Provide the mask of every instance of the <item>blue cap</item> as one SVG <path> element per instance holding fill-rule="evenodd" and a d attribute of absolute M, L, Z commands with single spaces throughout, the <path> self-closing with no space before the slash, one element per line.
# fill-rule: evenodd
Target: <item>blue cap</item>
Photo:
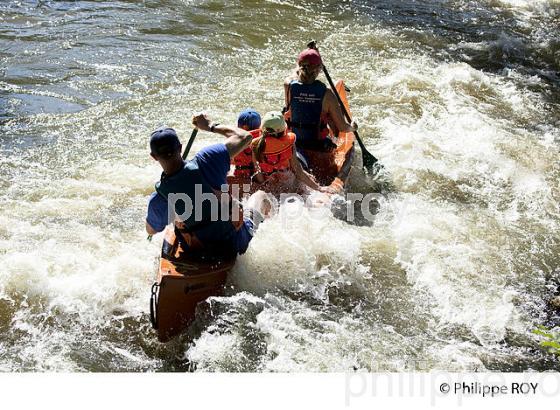
<path fill-rule="evenodd" d="M 238 117 L 238 124 L 237 122 L 238 127 L 248 130 L 254 130 L 260 128 L 261 122 L 261 117 L 257 111 L 253 109 L 249 108 L 241 112 Z"/>
<path fill-rule="evenodd" d="M 180 145 L 180 142 L 176 132 L 173 128 L 163 127 L 154 131 L 151 135 L 150 141 L 150 145 L 151 153 L 155 155 L 164 156 L 169 156 L 175 152 L 176 152 Z"/>

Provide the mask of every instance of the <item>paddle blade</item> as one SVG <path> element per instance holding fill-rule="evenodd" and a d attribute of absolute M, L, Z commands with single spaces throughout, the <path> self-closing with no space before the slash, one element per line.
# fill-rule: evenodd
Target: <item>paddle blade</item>
<path fill-rule="evenodd" d="M 369 152 L 366 148 L 364 144 L 357 131 L 355 131 L 354 134 L 359 145 L 362 153 L 362 165 L 366 172 L 373 175 L 379 171 L 382 166 L 378 161 L 378 159 Z"/>
<path fill-rule="evenodd" d="M 373 155 L 366 151 L 362 151 L 362 160 L 363 166 L 370 174 L 373 173 L 373 166 L 377 164 L 377 160 Z"/>

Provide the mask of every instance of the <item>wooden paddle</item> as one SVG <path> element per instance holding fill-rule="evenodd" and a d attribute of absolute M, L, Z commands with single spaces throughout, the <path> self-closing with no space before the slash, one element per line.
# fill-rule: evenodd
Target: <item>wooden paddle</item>
<path fill-rule="evenodd" d="M 354 131 L 354 134 L 357 140 L 361 150 L 362 154 L 363 166 L 369 173 L 373 173 L 374 165 L 381 166 L 378 163 L 378 159 L 371 154 L 366 148 L 357 131 Z M 342 111 L 348 122 L 351 122 L 352 120 L 338 93 L 325 65 L 323 63 L 323 71 L 327 79 L 332 90 L 337 98 Z M 307 44 L 308 48 L 314 49 L 318 51 L 315 41 L 312 41 Z"/>

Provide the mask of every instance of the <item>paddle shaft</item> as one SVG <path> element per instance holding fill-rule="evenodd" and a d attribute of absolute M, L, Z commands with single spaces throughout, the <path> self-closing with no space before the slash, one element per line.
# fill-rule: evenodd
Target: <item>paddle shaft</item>
<path fill-rule="evenodd" d="M 329 83 L 329 84 L 337 99 L 340 107 L 347 121 L 351 123 L 352 120 L 349 113 L 346 108 L 331 78 L 325 65 L 323 63 L 322 69 Z M 364 166 L 369 167 L 375 164 L 379 160 L 374 156 L 368 152 L 364 144 L 357 131 L 353 131 L 362 152 Z M 317 49 L 315 41 L 308 42 L 308 48 Z"/>
<path fill-rule="evenodd" d="M 187 157 L 194 142 L 196 136 L 198 132 L 198 128 L 194 128 L 191 134 L 190 138 L 184 151 L 182 155 L 182 158 L 184 161 Z"/>
<path fill-rule="evenodd" d="M 348 122 L 352 122 L 350 115 L 347 110 L 331 78 L 326 67 L 323 64 L 323 71 L 337 99 L 342 111 Z M 363 153 L 364 152 L 368 152 L 356 129 L 355 129 L 354 134 Z M 379 161 L 372 155 L 375 162 Z"/>

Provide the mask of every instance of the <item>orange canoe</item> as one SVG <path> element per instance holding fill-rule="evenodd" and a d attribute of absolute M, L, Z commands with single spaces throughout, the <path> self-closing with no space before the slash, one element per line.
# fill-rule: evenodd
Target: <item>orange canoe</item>
<path fill-rule="evenodd" d="M 157 330 L 158 338 L 161 342 L 165 342 L 184 331 L 194 319 L 197 304 L 212 296 L 222 295 L 228 274 L 235 263 L 235 258 L 224 260 L 218 258 L 194 259 L 186 254 L 176 236 L 173 226 L 168 226 L 165 231 L 162 251 L 156 281 L 153 285 L 150 303 L 150 317 L 153 327 Z M 311 172 L 322 185 L 329 185 L 342 193 L 348 176 L 354 155 L 354 142 L 355 138 L 353 133 L 339 133 L 336 143 L 338 148 L 330 152 L 305 151 L 310 163 Z M 348 110 L 349 109 L 345 87 L 343 81 L 339 80 L 335 86 Z M 238 179 L 230 175 L 227 180 L 231 187 L 235 184 L 250 184 L 250 179 Z"/>
<path fill-rule="evenodd" d="M 353 162 L 355 151 L 354 145 L 355 137 L 353 132 L 338 132 L 338 138 L 333 138 L 337 146 L 332 152 L 322 152 L 307 150 L 303 150 L 309 160 L 309 167 L 311 172 L 316 178 L 321 185 L 328 185 L 336 189 L 339 193 L 343 192 Z M 343 81 L 339 79 L 335 85 L 338 93 L 348 112 L 350 112 L 347 96 L 347 91 Z M 336 132 L 331 130 L 331 138 Z"/>

